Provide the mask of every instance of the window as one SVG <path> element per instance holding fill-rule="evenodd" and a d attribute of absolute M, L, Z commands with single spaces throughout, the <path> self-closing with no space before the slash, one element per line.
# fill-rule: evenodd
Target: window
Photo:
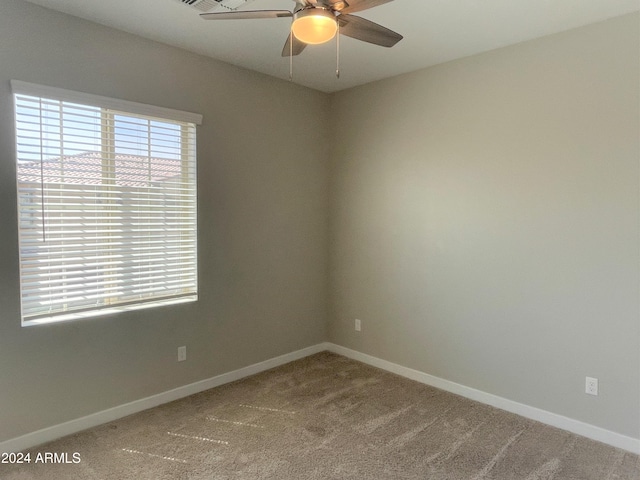
<path fill-rule="evenodd" d="M 15 109 L 21 297 L 23 326 L 65 320 L 197 299 L 196 124 L 202 122 L 199 115 L 13 81 Z"/>

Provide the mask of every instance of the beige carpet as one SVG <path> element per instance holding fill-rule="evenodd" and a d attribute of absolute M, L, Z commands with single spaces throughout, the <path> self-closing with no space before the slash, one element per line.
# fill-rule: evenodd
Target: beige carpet
<path fill-rule="evenodd" d="M 423 480 L 640 480 L 640 461 L 638 456 L 426 386 L 330 353 L 322 353 L 293 363 L 77 434 L 31 450 L 32 459 L 42 452 L 68 453 L 70 462 L 75 451 L 80 454 L 80 463 L 59 465 L 35 464 L 19 467 L 0 466 L 1 480 L 52 479 L 103 479 L 312 480 L 418 479 Z"/>

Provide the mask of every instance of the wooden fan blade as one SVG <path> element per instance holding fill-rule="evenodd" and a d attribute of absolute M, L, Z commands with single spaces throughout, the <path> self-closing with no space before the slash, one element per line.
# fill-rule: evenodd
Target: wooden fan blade
<path fill-rule="evenodd" d="M 394 0 L 345 0 L 348 6 L 339 11 L 342 13 L 347 14 L 353 13 L 375 7 L 392 1 Z"/>
<path fill-rule="evenodd" d="M 340 27 L 340 33 L 349 37 L 369 43 L 385 47 L 391 47 L 403 39 L 403 36 L 387 28 L 365 19 L 357 16 L 345 14 L 342 14 L 337 17 Z"/>
<path fill-rule="evenodd" d="M 299 40 L 293 35 L 289 34 L 291 35 L 288 36 L 282 51 L 282 57 L 289 57 L 292 53 L 294 57 L 295 56 L 300 54 L 304 50 L 307 45 Z M 293 48 L 291 48 L 291 42 L 293 38 Z"/>
<path fill-rule="evenodd" d="M 293 16 L 292 12 L 285 10 L 254 10 L 252 11 L 238 11 L 214 13 L 204 13 L 200 14 L 200 17 L 206 20 L 225 20 L 248 19 L 280 18 L 285 17 L 291 17 Z"/>

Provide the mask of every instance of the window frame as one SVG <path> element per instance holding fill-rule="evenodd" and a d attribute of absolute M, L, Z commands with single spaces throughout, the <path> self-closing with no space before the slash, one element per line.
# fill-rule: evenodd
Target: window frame
<path fill-rule="evenodd" d="M 185 126 L 180 126 L 181 149 L 180 154 L 181 176 L 185 175 L 185 158 L 193 155 L 193 172 L 194 201 L 197 201 L 196 144 L 196 134 L 197 126 L 202 124 L 202 115 L 188 112 L 107 97 L 46 86 L 11 79 L 11 86 L 14 97 L 14 109 L 17 104 L 17 97 L 21 95 L 56 101 L 83 105 L 100 109 L 102 136 L 106 135 L 110 140 L 100 147 L 101 161 L 104 172 L 105 162 L 115 161 L 116 151 L 113 129 L 114 119 L 118 114 L 143 117 L 148 120 L 155 119 L 169 123 L 191 124 L 193 128 L 193 139 L 185 143 L 188 132 Z M 22 262 L 22 245 L 19 246 L 20 265 L 21 314 L 22 326 L 29 326 L 96 317 L 124 311 L 151 308 L 158 306 L 196 301 L 198 296 L 197 277 L 197 235 L 195 241 L 195 291 L 181 298 L 181 296 L 149 298 L 122 302 L 110 305 L 108 300 L 102 306 L 91 308 L 79 308 L 48 314 L 25 316 L 22 290 L 24 281 Z M 18 172 L 19 155 L 18 146 L 18 113 L 16 107 L 14 122 L 14 137 L 16 144 L 15 160 L 16 164 L 16 188 L 18 199 L 21 193 Z M 18 217 L 18 234 L 22 237 L 20 221 L 22 208 L 19 201 L 17 205 Z M 197 207 L 194 203 L 193 211 L 195 226 L 197 231 Z M 192 153 L 188 152 L 189 146 L 193 147 Z M 151 146 L 151 137 L 149 137 L 149 146 Z M 149 154 L 149 161 L 153 157 Z M 111 119 L 107 118 L 111 114 Z"/>

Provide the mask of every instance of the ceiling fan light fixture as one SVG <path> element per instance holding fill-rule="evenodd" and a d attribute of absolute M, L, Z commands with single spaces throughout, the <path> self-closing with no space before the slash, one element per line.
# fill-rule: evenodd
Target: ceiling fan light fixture
<path fill-rule="evenodd" d="M 338 27 L 335 16 L 331 11 L 318 7 L 301 10 L 295 13 L 292 28 L 293 35 L 299 40 L 304 43 L 313 45 L 325 43 L 335 37 Z"/>

